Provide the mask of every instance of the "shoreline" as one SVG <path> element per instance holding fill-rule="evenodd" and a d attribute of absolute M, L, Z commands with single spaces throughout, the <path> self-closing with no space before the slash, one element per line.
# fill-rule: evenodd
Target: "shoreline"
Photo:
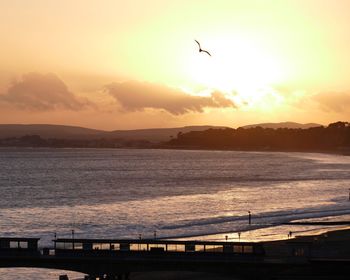
<path fill-rule="evenodd" d="M 38 149 L 38 150 L 45 149 L 85 149 L 92 150 L 96 149 L 116 150 L 163 150 L 196 151 L 207 151 L 222 152 L 226 151 L 235 152 L 253 152 L 257 153 L 261 152 L 281 153 L 313 153 L 335 155 L 350 156 L 350 150 L 340 151 L 342 150 L 302 150 L 292 149 L 288 150 L 278 149 L 244 149 L 216 148 L 194 147 L 190 147 L 176 146 L 178 147 L 170 146 L 164 146 L 157 144 L 153 146 L 149 147 L 126 147 L 98 147 L 86 146 L 88 147 L 80 146 L 82 147 L 76 146 L 14 146 L 16 145 L 2 146 L 1 144 L 0 148 L 7 149 L 29 149 L 33 150 Z"/>
<path fill-rule="evenodd" d="M 226 241 L 225 237 L 228 236 L 228 240 L 234 241 L 238 239 L 237 235 L 238 233 L 242 234 L 242 238 L 248 234 L 256 239 L 263 241 L 263 239 L 258 236 L 260 232 L 264 233 L 260 236 L 266 236 L 269 231 L 275 232 L 276 237 L 273 239 L 284 239 L 290 231 L 301 232 L 316 232 L 320 231 L 341 229 L 350 227 L 350 212 L 335 213 L 334 210 L 323 211 L 323 215 L 315 216 L 293 217 L 282 222 L 270 223 L 255 223 L 242 225 L 239 229 L 233 229 L 232 231 L 224 230 L 219 230 L 211 232 L 203 233 L 175 235 L 168 235 L 159 237 L 160 239 L 191 240 L 201 240 Z M 285 231 L 285 235 L 281 234 Z M 313 213 L 312 211 L 307 213 Z M 342 208 L 341 211 L 345 209 Z M 276 234 L 279 233 L 279 236 Z M 257 232 L 257 234 L 253 233 Z"/>
<path fill-rule="evenodd" d="M 160 147 L 149 148 L 147 149 L 153 149 L 174 150 L 183 150 L 204 151 L 224 151 L 245 152 L 277 152 L 284 153 L 282 152 L 289 153 L 313 153 L 330 154 L 337 155 L 350 156 L 350 150 L 317 150 L 309 149 L 311 150 L 285 149 L 241 149 L 221 148 L 200 147 L 194 146 L 190 147 L 182 146 L 158 146 Z"/>
<path fill-rule="evenodd" d="M 201 235 L 190 235 L 183 237 L 172 237 L 158 238 L 165 240 L 182 240 L 205 241 L 215 241 L 246 242 L 263 242 L 285 240 L 290 239 L 289 234 L 293 233 L 292 238 L 310 236 L 314 236 L 321 235 L 325 233 L 350 230 L 350 222 L 349 224 L 339 225 L 311 225 L 289 224 L 279 224 L 268 226 L 269 227 L 259 226 L 249 228 L 239 231 L 231 231 L 229 232 L 225 231 L 211 234 Z"/>

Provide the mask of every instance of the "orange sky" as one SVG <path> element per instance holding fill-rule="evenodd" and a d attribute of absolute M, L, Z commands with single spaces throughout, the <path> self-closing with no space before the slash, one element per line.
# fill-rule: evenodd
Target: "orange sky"
<path fill-rule="evenodd" d="M 76 125 L 110 130 L 155 127 L 168 127 L 206 124 L 236 127 L 250 123 L 287 121 L 328 123 L 340 120 L 349 121 L 350 91 L 349 75 L 350 71 L 350 19 L 348 15 L 350 1 L 312 0 L 273 0 L 257 1 L 241 0 L 216 1 L 193 0 L 189 1 L 147 0 L 130 1 L 108 0 L 78 0 L 72 1 L 34 0 L 28 1 L 13 0 L 0 2 L 0 123 L 47 123 Z M 194 39 L 200 40 L 203 48 L 209 50 L 212 56 L 199 52 Z"/>

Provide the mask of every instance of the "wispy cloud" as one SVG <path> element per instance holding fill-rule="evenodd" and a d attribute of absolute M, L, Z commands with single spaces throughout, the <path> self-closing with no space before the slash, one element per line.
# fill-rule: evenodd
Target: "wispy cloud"
<path fill-rule="evenodd" d="M 76 97 L 73 93 L 69 91 L 67 87 L 63 81 L 59 79 L 56 75 L 52 74 L 29 73 L 24 75 L 21 80 L 15 81 L 13 82 L 5 93 L 0 95 L 0 101 L 7 104 L 21 109 L 35 111 L 48 111 L 57 109 L 74 110 L 80 110 L 88 106 L 92 105 L 88 100 Z"/>
<path fill-rule="evenodd" d="M 314 100 L 319 103 L 319 104 L 323 110 L 328 111 L 336 112 L 340 113 L 349 111 L 350 105 L 350 92 L 323 92 L 313 96 L 313 100 Z"/>
<path fill-rule="evenodd" d="M 178 115 L 193 112 L 203 112 L 203 108 L 226 108 L 230 107 L 235 108 L 236 106 L 232 100 L 228 99 L 220 92 L 214 92 L 209 96 L 195 96 L 187 94 L 180 90 L 156 84 L 133 81 L 118 83 L 112 83 L 105 86 L 106 91 L 119 102 L 123 109 L 130 111 L 138 111 L 150 108 L 164 110 L 174 115 Z"/>

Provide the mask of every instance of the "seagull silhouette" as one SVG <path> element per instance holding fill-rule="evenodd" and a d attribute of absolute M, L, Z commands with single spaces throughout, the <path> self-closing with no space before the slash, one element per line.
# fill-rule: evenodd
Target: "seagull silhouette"
<path fill-rule="evenodd" d="M 198 44 L 199 48 L 199 52 L 204 52 L 208 54 L 210 56 L 212 55 L 207 51 L 202 49 L 199 42 L 196 40 L 194 41 Z"/>

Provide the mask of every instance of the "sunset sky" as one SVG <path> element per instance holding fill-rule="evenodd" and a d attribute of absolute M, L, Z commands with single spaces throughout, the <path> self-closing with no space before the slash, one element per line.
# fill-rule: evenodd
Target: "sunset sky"
<path fill-rule="evenodd" d="M 0 123 L 44 123 L 74 125 L 108 130 L 159 127 L 174 127 L 188 125 L 223 125 L 235 127 L 251 123 L 293 121 L 304 123 L 313 122 L 324 124 L 340 120 L 349 122 L 350 112 L 350 0 L 266 0 L 262 1 L 236 0 L 176 0 L 74 0 L 2 0 L 0 6 Z M 212 56 L 198 52 L 198 47 L 194 40 L 200 41 L 203 49 L 209 50 Z"/>

